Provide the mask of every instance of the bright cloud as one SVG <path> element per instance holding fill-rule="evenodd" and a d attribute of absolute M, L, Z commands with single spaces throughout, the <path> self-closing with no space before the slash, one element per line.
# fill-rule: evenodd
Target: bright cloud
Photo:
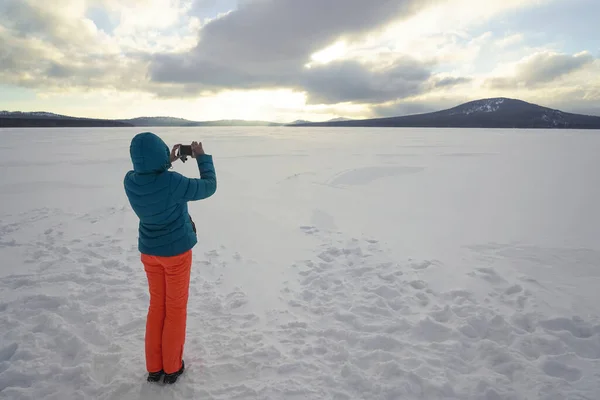
<path fill-rule="evenodd" d="M 491 78 L 487 83 L 493 88 L 512 88 L 521 86 L 526 87 L 534 87 L 554 82 L 560 79 L 564 78 L 581 69 L 594 64 L 594 57 L 588 52 L 583 52 L 575 55 L 561 54 L 550 51 L 542 51 L 526 57 L 522 60 L 506 67 L 505 71 L 511 71 L 510 75 L 496 78 Z"/>

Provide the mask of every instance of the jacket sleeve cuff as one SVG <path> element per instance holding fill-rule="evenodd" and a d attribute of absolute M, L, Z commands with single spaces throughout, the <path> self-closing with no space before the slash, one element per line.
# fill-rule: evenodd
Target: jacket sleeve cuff
<path fill-rule="evenodd" d="M 212 163 L 213 161 L 212 155 L 207 154 L 203 154 L 196 157 L 197 163 L 199 164 L 204 162 L 208 162 Z"/>

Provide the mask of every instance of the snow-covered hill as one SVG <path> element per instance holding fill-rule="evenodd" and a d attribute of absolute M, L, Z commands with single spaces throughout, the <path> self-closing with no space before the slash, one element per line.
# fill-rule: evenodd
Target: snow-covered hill
<path fill-rule="evenodd" d="M 20 112 L 0 111 L 0 128 L 10 128 L 19 127 L 23 128 L 32 127 L 39 127 L 43 128 L 48 127 L 120 127 L 133 126 L 130 124 L 114 120 L 108 120 L 89 118 L 81 118 L 40 111 L 36 112 Z"/>
<path fill-rule="evenodd" d="M 0 111 L 0 117 L 23 118 L 74 118 L 68 116 L 47 112 L 40 111 L 36 112 L 4 111 Z"/>
<path fill-rule="evenodd" d="M 450 110 L 449 115 L 462 114 L 468 115 L 476 113 L 484 113 L 495 112 L 499 110 L 502 105 L 508 99 L 502 98 L 495 98 L 489 99 L 480 100 L 473 102 L 467 103 L 458 107 L 454 109 Z"/>
<path fill-rule="evenodd" d="M 537 105 L 519 100 L 506 98 L 491 98 L 468 102 L 453 108 L 430 113 L 398 117 L 358 120 L 303 124 L 303 126 L 335 126 L 358 127 L 427 127 L 486 128 L 536 128 L 543 129 L 554 128 L 577 129 L 600 129 L 600 117 L 568 113 Z"/>

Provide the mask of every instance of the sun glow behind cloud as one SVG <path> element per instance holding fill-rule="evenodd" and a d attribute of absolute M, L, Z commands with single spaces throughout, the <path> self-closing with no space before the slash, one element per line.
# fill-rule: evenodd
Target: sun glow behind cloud
<path fill-rule="evenodd" d="M 346 42 L 340 41 L 316 53 L 311 56 L 312 63 L 308 64 L 309 68 L 313 63 L 321 64 L 325 64 L 329 63 L 338 59 L 344 58 L 347 52 L 347 47 Z"/>
<path fill-rule="evenodd" d="M 49 104 L 54 104 L 58 112 L 87 117 L 112 118 L 128 118 L 136 116 L 174 116 L 194 120 L 210 120 L 235 119 L 258 120 L 285 123 L 302 118 L 314 120 L 327 120 L 344 115 L 356 118 L 369 117 L 363 105 L 349 104 L 327 105 L 306 105 L 306 94 L 284 89 L 278 90 L 230 91 L 225 91 L 210 97 L 201 97 L 194 99 L 158 99 L 151 94 L 140 92 L 122 92 L 111 90 L 99 90 L 85 93 L 75 92 L 69 93 L 59 92 L 39 95 L 39 99 Z M 27 101 L 14 102 L 21 109 L 26 108 Z"/>

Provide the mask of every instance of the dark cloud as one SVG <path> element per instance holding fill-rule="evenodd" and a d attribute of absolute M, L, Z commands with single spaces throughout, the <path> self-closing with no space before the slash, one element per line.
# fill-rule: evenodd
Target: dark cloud
<path fill-rule="evenodd" d="M 488 88 L 501 90 L 515 88 L 518 86 L 518 81 L 513 77 L 495 77 L 487 79 L 484 83 L 484 86 L 488 87 Z"/>
<path fill-rule="evenodd" d="M 49 62 L 48 68 L 46 70 L 46 75 L 50 78 L 64 79 L 74 75 L 76 71 L 73 67 L 62 65 L 58 63 L 54 62 Z"/>
<path fill-rule="evenodd" d="M 251 73 L 278 72 L 301 68 L 309 59 L 310 55 L 342 37 L 352 38 L 362 33 L 376 29 L 403 16 L 407 16 L 431 1 L 403 0 L 379 0 L 375 1 L 353 0 L 257 0 L 243 2 L 237 10 L 210 23 L 202 29 L 199 43 L 191 56 L 196 59 L 211 60 L 220 65 L 231 65 L 238 64 L 240 68 Z M 200 74 L 196 78 L 203 79 L 204 75 Z"/>
<path fill-rule="evenodd" d="M 20 83 L 29 81 L 43 75 L 45 69 L 48 65 L 40 48 L 23 39 L 16 38 L 6 30 L 0 29 L 0 82 L 7 83 Z"/>
<path fill-rule="evenodd" d="M 434 1 L 400 0 L 383 0 L 375 1 L 353 0 L 255 0 L 241 3 L 238 9 L 206 25 L 201 31 L 198 45 L 189 54 L 165 54 L 156 56 L 150 68 L 151 77 L 155 82 L 175 84 L 189 91 L 188 84 L 193 84 L 199 90 L 242 89 L 277 87 L 290 87 L 307 90 L 312 102 L 379 100 L 399 98 L 418 91 L 421 84 L 429 75 L 423 64 L 403 58 L 390 68 L 373 71 L 367 65 L 352 61 L 337 62 L 305 69 L 311 55 L 340 39 L 351 41 L 359 35 L 379 28 L 391 22 L 410 15 Z"/>
<path fill-rule="evenodd" d="M 169 84 L 168 89 L 162 88 L 157 95 L 164 97 L 196 96 L 201 92 L 216 92 L 223 89 L 259 89 L 285 87 L 308 92 L 308 104 L 333 104 L 345 102 L 380 102 L 412 96 L 425 91 L 430 72 L 427 65 L 411 58 L 407 57 L 395 61 L 390 67 L 378 68 L 352 60 L 341 60 L 322 65 L 317 65 L 310 68 L 302 67 L 292 71 L 269 74 L 244 72 L 225 66 L 219 66 L 209 62 L 197 65 L 206 75 L 213 77 L 210 81 L 196 81 L 190 78 L 190 74 L 194 75 L 199 73 L 173 59 L 166 58 L 162 62 L 168 62 L 172 71 L 180 71 L 173 80 L 162 84 Z"/>
<path fill-rule="evenodd" d="M 485 85 L 493 89 L 508 89 L 520 87 L 532 88 L 549 83 L 574 72 L 594 62 L 594 57 L 588 53 L 584 53 L 573 55 L 545 52 L 534 55 L 518 66 L 514 77 L 497 77 L 491 78 L 486 81 Z"/>
<path fill-rule="evenodd" d="M 309 94 L 308 99 L 309 103 L 318 104 L 332 104 L 351 101 L 362 103 L 376 103 L 413 96 L 423 91 L 425 83 L 430 75 L 430 71 L 421 63 L 413 59 L 405 58 L 398 61 L 389 67 L 381 69 L 372 69 L 360 63 L 353 61 L 339 61 L 305 70 L 298 78 L 298 88 L 306 90 Z"/>
<path fill-rule="evenodd" d="M 20 35 L 34 35 L 41 34 L 47 38 L 54 38 L 55 26 L 56 18 L 51 14 L 42 9 L 31 6 L 28 2 L 24 1 L 10 0 L 3 0 L 0 4 L 0 15 L 2 15 L 2 21 L 5 26 L 13 30 Z"/>
<path fill-rule="evenodd" d="M 542 53 L 535 56 L 519 68 L 519 77 L 526 82 L 530 84 L 536 84 L 550 82 L 562 76 L 577 70 L 594 61 L 594 57 L 588 53 L 576 55 Z"/>
<path fill-rule="evenodd" d="M 472 82 L 473 79 L 469 77 L 444 77 L 446 78 L 437 79 L 433 85 L 437 88 L 443 88 L 456 86 Z"/>

